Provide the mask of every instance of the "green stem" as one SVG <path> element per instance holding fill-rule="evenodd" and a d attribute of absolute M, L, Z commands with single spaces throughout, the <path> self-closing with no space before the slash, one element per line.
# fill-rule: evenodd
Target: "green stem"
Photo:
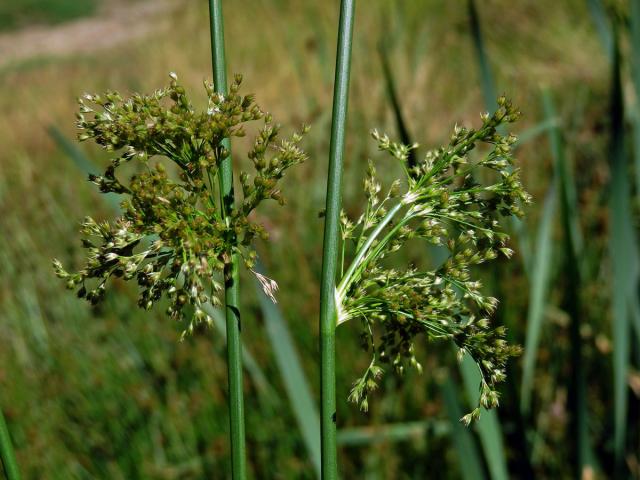
<path fill-rule="evenodd" d="M 9 432 L 2 412 L 0 409 L 0 458 L 4 467 L 4 470 L 8 480 L 20 480 L 20 476 Z"/>
<path fill-rule="evenodd" d="M 350 71 L 352 39 L 355 5 L 355 0 L 342 0 L 339 25 L 333 104 L 333 112 L 327 190 L 322 271 L 320 315 L 321 388 L 321 430 L 322 480 L 334 480 L 338 478 L 337 459 L 336 424 L 335 338 L 336 318 L 335 286 L 337 263 L 340 252 L 339 247 L 339 218 L 341 206 L 341 190 Z"/>
<path fill-rule="evenodd" d="M 371 233 L 356 255 L 343 277 L 337 289 L 339 299 L 343 296 L 351 283 L 352 278 L 356 270 L 362 263 L 362 261 L 371 246 L 377 237 L 390 222 L 396 214 L 403 206 L 402 202 L 398 202 L 385 216 Z"/>
<path fill-rule="evenodd" d="M 230 434 L 232 461 L 232 479 L 237 480 L 244 480 L 246 476 L 246 455 L 241 350 L 240 337 L 239 284 L 239 259 L 236 253 L 229 251 L 229 259 L 225 266 L 225 311 L 227 335 L 227 358 L 229 393 Z M 226 66 L 225 59 L 223 22 L 221 0 L 209 0 L 212 59 L 215 92 L 227 95 Z M 221 212 L 227 224 L 234 205 L 233 175 L 231 153 L 227 157 L 220 160 L 218 173 L 221 202 Z M 229 139 L 225 139 L 223 143 L 225 150 L 231 152 Z"/>

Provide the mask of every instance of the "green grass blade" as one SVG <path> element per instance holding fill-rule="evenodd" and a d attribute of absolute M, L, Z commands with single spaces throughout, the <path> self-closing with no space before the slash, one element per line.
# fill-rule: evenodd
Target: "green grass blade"
<path fill-rule="evenodd" d="M 588 0 L 588 7 L 597 31 L 604 49 L 607 55 L 611 55 L 614 47 L 614 38 L 606 10 L 601 0 Z"/>
<path fill-rule="evenodd" d="M 76 144 L 76 143 L 70 140 L 54 125 L 50 125 L 48 128 L 48 132 L 50 136 L 62 151 L 71 159 L 78 169 L 86 174 L 92 173 L 96 174 L 99 173 L 94 164 L 88 160 L 86 156 Z"/>
<path fill-rule="evenodd" d="M 579 225 L 578 204 L 574 175 L 567 158 L 563 142 L 560 126 L 557 124 L 548 131 L 554 164 L 554 170 L 561 207 L 563 228 L 568 245 L 567 252 L 573 265 L 578 269 L 577 274 L 582 275 L 582 271 L 580 258 L 583 250 L 583 240 Z M 546 89 L 543 93 L 543 101 L 546 118 L 550 120 L 557 119 L 557 115 L 551 92 Z"/>
<path fill-rule="evenodd" d="M 396 91 L 395 80 L 391 68 L 386 48 L 382 40 L 378 48 L 379 54 L 381 59 L 383 74 L 387 96 L 391 104 L 393 111 L 396 125 L 401 142 L 406 145 L 412 145 L 413 143 L 405 121 L 399 99 Z M 409 155 L 409 165 L 415 166 L 417 164 L 416 153 L 416 149 L 411 149 Z"/>
<path fill-rule="evenodd" d="M 571 438 L 576 444 L 575 476 L 583 476 L 586 467 L 595 468 L 594 455 L 589 437 L 585 359 L 583 353 L 583 341 L 581 336 L 583 312 L 580 298 L 584 275 L 583 268 L 583 240 L 579 225 L 578 206 L 574 175 L 566 156 L 560 129 L 556 127 L 550 131 L 550 141 L 554 163 L 554 168 L 562 221 L 564 258 L 563 263 L 563 270 L 566 282 L 563 294 L 562 306 L 569 316 L 570 320 L 571 355 L 570 359 L 571 377 L 569 384 L 570 426 Z M 547 118 L 555 118 L 557 114 L 551 93 L 547 89 L 543 93 L 544 110 Z"/>
<path fill-rule="evenodd" d="M 273 348 L 273 352 L 295 417 L 299 427 L 311 461 L 318 477 L 320 476 L 321 464 L 320 429 L 318 410 L 306 377 L 301 365 L 300 359 L 295 347 L 293 339 L 286 322 L 278 306 L 271 301 L 263 292 L 258 280 L 256 278 L 255 287 L 263 315 L 267 334 Z M 259 272 L 263 269 L 255 269 Z"/>
<path fill-rule="evenodd" d="M 422 438 L 427 431 L 433 432 L 434 436 L 443 436 L 450 433 L 450 427 L 448 422 L 434 420 L 429 421 L 420 421 L 378 425 L 371 427 L 355 427 L 340 429 L 337 434 L 337 440 L 339 445 L 346 446 L 365 446 L 382 443 L 406 441 L 416 440 Z"/>
<path fill-rule="evenodd" d="M 20 480 L 20 476 L 10 435 L 2 410 L 0 408 L 0 459 L 8 480 Z"/>
<path fill-rule="evenodd" d="M 498 417 L 494 410 L 483 411 L 480 419 L 475 424 L 480 441 L 492 480 L 506 480 L 509 478 L 503 438 Z M 471 402 L 475 402 L 479 394 L 479 388 L 481 379 L 477 364 L 466 354 L 460 366 L 460 368 L 466 392 Z"/>
<path fill-rule="evenodd" d="M 640 108 L 637 108 L 633 115 L 633 137 L 634 159 L 635 180 L 636 186 L 636 191 L 640 191 Z M 640 92 L 640 85 L 638 85 L 639 90 Z"/>
<path fill-rule="evenodd" d="M 493 111 L 497 106 L 496 102 L 497 98 L 496 90 L 491 68 L 485 49 L 477 8 L 474 0 L 468 0 L 468 11 L 471 33 L 479 66 L 481 79 L 482 91 L 486 107 L 488 111 Z"/>
<path fill-rule="evenodd" d="M 488 56 L 486 52 L 478 11 L 476 5 L 475 0 L 467 0 L 469 25 L 476 54 L 480 75 L 483 98 L 487 111 L 494 111 L 497 106 L 497 97 L 496 88 Z M 523 260 L 525 272 L 529 275 L 531 264 L 531 249 L 529 236 L 524 223 L 514 216 L 511 220 L 511 225 L 517 236 L 518 240 L 518 250 Z"/>
<path fill-rule="evenodd" d="M 516 148 L 525 144 L 535 139 L 539 136 L 546 133 L 551 130 L 559 126 L 559 119 L 554 117 L 552 118 L 548 118 L 530 127 L 523 131 L 518 134 L 518 139 L 515 145 Z"/>
<path fill-rule="evenodd" d="M 102 170 L 96 166 L 84 153 L 76 144 L 69 139 L 54 125 L 48 126 L 48 132 L 50 136 L 57 145 L 61 151 L 67 155 L 79 172 L 86 176 L 90 173 L 97 174 Z M 120 211 L 118 195 L 113 193 L 108 193 L 101 196 L 108 205 L 116 211 Z"/>
<path fill-rule="evenodd" d="M 631 56 L 632 76 L 636 98 L 635 109 L 631 116 L 633 119 L 634 136 L 633 134 L 634 154 L 635 182 L 636 192 L 640 191 L 640 0 L 630 0 L 630 7 Z M 638 339 L 640 342 L 640 329 L 637 329 Z M 640 322 L 634 321 L 634 326 Z M 634 319 L 638 317 L 634 315 Z"/>
<path fill-rule="evenodd" d="M 483 412 L 482 418 L 477 422 L 477 429 L 484 454 L 488 465 L 491 478 L 495 480 L 508 478 L 506 458 L 503 443 L 503 437 L 500 422 L 495 411 Z M 497 97 L 495 82 L 486 50 L 477 8 L 474 0 L 467 0 L 469 24 L 479 69 L 483 96 L 486 108 L 489 112 L 495 109 Z M 522 258 L 525 273 L 529 276 L 532 265 L 530 239 L 524 223 L 515 217 L 511 221 L 512 227 L 516 234 L 518 241 L 518 250 Z M 471 359 L 465 358 L 461 366 L 461 370 L 465 386 L 471 399 L 478 395 L 479 375 Z"/>
<path fill-rule="evenodd" d="M 470 430 L 461 423 L 460 419 L 463 415 L 458 397 L 458 387 L 449 376 L 442 385 L 441 389 L 445 405 L 450 422 L 451 428 L 451 436 L 454 447 L 457 451 L 461 473 L 464 480 L 481 480 L 486 478 L 481 459 L 473 436 Z"/>
<path fill-rule="evenodd" d="M 529 413 L 531 405 L 531 398 L 535 368 L 550 283 L 551 265 L 553 253 L 552 228 L 557 205 L 556 178 L 554 184 L 549 187 L 544 203 L 542 216 L 538 230 L 534 257 L 532 266 L 525 342 L 523 362 L 523 373 L 521 385 L 521 409 L 524 415 Z"/>
<path fill-rule="evenodd" d="M 634 84 L 636 92 L 640 91 L 640 0 L 630 0 L 630 28 L 631 50 L 631 61 Z"/>
<path fill-rule="evenodd" d="M 630 314 L 631 296 L 635 294 L 637 284 L 638 260 L 636 248 L 637 244 L 633 227 L 634 223 L 630 201 L 631 188 L 629 184 L 624 143 L 624 110 L 622 92 L 619 49 L 616 42 L 614 46 L 612 69 L 611 104 L 610 118 L 611 126 L 610 160 L 611 172 L 609 203 L 611 222 L 611 230 L 609 236 L 609 247 L 613 270 L 612 295 L 613 317 L 613 386 L 614 408 L 614 450 L 617 470 L 621 468 L 624 459 L 627 427 L 628 395 L 627 381 L 630 357 Z"/>

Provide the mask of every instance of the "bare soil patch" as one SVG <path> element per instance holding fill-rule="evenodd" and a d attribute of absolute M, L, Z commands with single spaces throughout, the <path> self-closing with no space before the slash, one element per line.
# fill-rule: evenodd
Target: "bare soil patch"
<path fill-rule="evenodd" d="M 171 11 L 179 6 L 177 0 L 144 0 L 136 2 L 116 1 L 107 1 L 95 16 L 84 18 L 53 26 L 34 26 L 17 31 L 0 34 L 0 68 L 16 63 L 39 57 L 60 56 L 88 53 L 103 49 L 107 49 L 134 39 L 143 37 L 153 30 L 166 28 L 170 25 Z"/>

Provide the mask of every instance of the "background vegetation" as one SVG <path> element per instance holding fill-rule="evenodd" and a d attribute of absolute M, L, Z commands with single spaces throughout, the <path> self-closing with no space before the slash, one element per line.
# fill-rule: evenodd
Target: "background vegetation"
<path fill-rule="evenodd" d="M 476 16 L 465 1 L 423 0 L 396 2 L 372 0 L 357 6 L 344 194 L 346 210 L 360 212 L 361 180 L 368 158 L 378 158 L 368 132 L 373 126 L 396 137 L 405 135 L 429 148 L 445 142 L 455 123 L 479 124 L 478 113 L 491 107 L 495 93 L 506 92 L 524 113 L 519 151 L 524 183 L 535 199 L 524 223 L 512 225 L 516 261 L 495 264 L 483 273 L 487 290 L 503 300 L 495 321 L 508 326 L 512 340 L 525 346 L 525 355 L 513 363 L 501 408 L 467 431 L 458 422 L 476 388 L 464 364 L 459 368 L 447 345 L 426 345 L 418 352 L 425 374 L 408 373 L 402 381 L 388 374 L 365 415 L 346 400 L 352 382 L 370 359 L 360 352 L 356 326 L 338 329 L 338 419 L 341 471 L 344 478 L 613 478 L 640 478 L 640 309 L 638 305 L 637 191 L 640 186 L 640 8 L 636 2 L 493 0 L 478 2 Z M 86 213 L 107 217 L 113 207 L 85 178 L 105 157 L 93 147 L 73 145 L 75 98 L 85 91 L 150 91 L 166 83 L 168 71 L 176 71 L 195 98 L 211 72 L 206 2 L 155 2 L 155 12 L 139 20 L 144 35 L 125 35 L 115 27 L 104 31 L 115 40 L 86 38 L 79 51 L 70 36 L 68 51 L 22 55 L 34 23 L 53 23 L 95 11 L 91 21 L 126 15 L 131 3 L 118 1 L 70 2 L 43 0 L 0 6 L 0 48 L 14 55 L 0 64 L 0 378 L 0 405 L 6 416 L 25 478 L 47 479 L 90 478 L 226 478 L 229 460 L 224 339 L 218 330 L 202 331 L 180 344 L 180 329 L 159 311 L 140 312 L 134 292 L 121 283 L 96 310 L 69 295 L 53 274 L 49 259 L 59 257 L 67 266 L 82 259 L 75 241 L 78 223 Z M 246 276 L 243 285 L 243 337 L 248 356 L 245 390 L 249 463 L 254 478 L 314 478 L 317 465 L 315 409 L 318 403 L 318 307 L 322 222 L 318 214 L 324 203 L 338 2 L 244 0 L 225 4 L 227 56 L 230 72 L 243 72 L 245 90 L 255 92 L 261 105 L 286 125 L 311 124 L 312 130 L 304 142 L 311 159 L 287 178 L 289 208 L 274 208 L 262 220 L 274 241 L 258 247 L 266 269 L 280 284 L 278 309 L 266 303 Z M 414 262 L 430 262 L 426 252 L 415 250 L 408 254 Z M 379 174 L 395 179 L 386 162 L 377 164 Z M 247 146 L 237 141 L 233 151 L 240 162 Z"/>

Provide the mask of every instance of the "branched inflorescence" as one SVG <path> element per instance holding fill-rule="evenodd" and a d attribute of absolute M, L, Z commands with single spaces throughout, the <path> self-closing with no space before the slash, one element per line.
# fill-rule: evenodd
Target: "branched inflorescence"
<path fill-rule="evenodd" d="M 429 339 L 450 339 L 457 345 L 460 359 L 467 353 L 478 366 L 482 378 L 478 406 L 462 419 L 467 423 L 480 415 L 480 406 L 490 408 L 498 405 L 497 384 L 504 380 L 506 360 L 519 353 L 519 348 L 506 344 L 504 327 L 491 327 L 489 319 L 497 307 L 498 300 L 481 293 L 481 283 L 471 277 L 471 268 L 502 255 L 509 258 L 513 251 L 507 246 L 508 236 L 500 229 L 497 216 L 522 216 L 521 206 L 531 201 L 521 184 L 511 151 L 516 138 L 500 134 L 497 127 L 516 121 L 520 114 L 507 99 L 500 97 L 498 110 L 492 115 L 482 114 L 482 127 L 476 130 L 456 127 L 448 146 L 430 151 L 415 165 L 409 163 L 410 151 L 418 147 L 399 144 L 374 131 L 379 150 L 386 152 L 400 162 L 406 175 L 404 183 L 397 180 L 383 198 L 374 166 L 370 163 L 364 186 L 367 202 L 366 212 L 354 223 L 344 213 L 342 217 L 343 248 L 353 244 L 355 253 L 336 290 L 338 325 L 350 319 L 358 319 L 363 323 L 362 344 L 374 357 L 362 377 L 354 383 L 350 398 L 364 409 L 368 408 L 367 394 L 375 389 L 385 363 L 401 374 L 407 363 L 420 371 L 421 367 L 414 355 L 416 337 L 422 333 Z M 410 239 L 419 239 L 446 249 L 447 259 L 433 271 L 423 271 L 413 267 L 401 270 L 388 267 L 382 260 L 399 249 Z M 473 159 L 470 151 L 483 144 L 490 147 Z"/>
<path fill-rule="evenodd" d="M 199 322 L 211 323 L 211 319 L 203 307 L 206 302 L 220 306 L 224 267 L 236 252 L 251 269 L 257 256 L 251 242 L 257 237 L 266 238 L 268 234 L 248 215 L 263 201 L 269 198 L 284 203 L 278 183 L 288 168 L 304 161 L 307 156 L 298 146 L 306 127 L 288 139 L 278 139 L 279 127 L 256 104 L 252 95 L 239 95 L 241 77 L 237 74 L 227 96 L 215 93 L 212 84 L 205 82 L 209 108 L 202 112 L 195 110 L 173 72 L 169 86 L 150 95 L 136 95 L 124 100 L 116 91 L 98 95 L 86 95 L 79 100 L 78 128 L 80 141 L 91 139 L 108 151 L 118 152 L 102 176 L 90 175 L 89 179 L 104 193 L 117 193 L 124 197 L 121 203 L 122 215 L 112 222 L 97 222 L 88 216 L 82 225 L 83 245 L 88 250 L 86 266 L 76 273 L 67 273 L 59 261 L 53 260 L 57 275 L 66 280 L 68 288 L 77 290 L 77 295 L 95 304 L 103 298 L 107 281 L 114 276 L 136 281 L 140 288 L 138 302 L 140 307 L 149 309 L 164 296 L 170 301 L 167 312 L 175 320 L 189 320 L 184 331 L 190 333 Z M 260 119 L 264 122 L 248 155 L 256 169 L 252 177 L 244 171 L 240 175 L 243 197 L 231 210 L 229 199 L 218 199 L 217 186 L 218 165 L 230 155 L 223 142 L 225 138 L 245 136 L 245 123 Z M 136 172 L 126 183 L 116 176 L 119 166 L 134 162 Z M 258 276 L 268 294 L 273 298 L 275 281 Z"/>

